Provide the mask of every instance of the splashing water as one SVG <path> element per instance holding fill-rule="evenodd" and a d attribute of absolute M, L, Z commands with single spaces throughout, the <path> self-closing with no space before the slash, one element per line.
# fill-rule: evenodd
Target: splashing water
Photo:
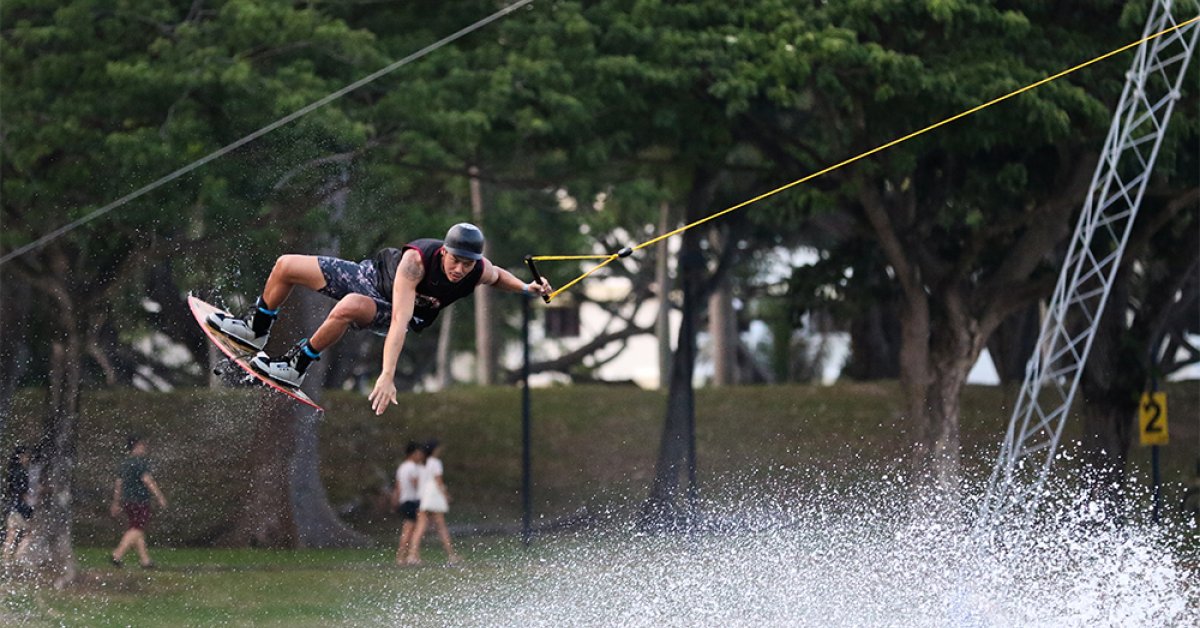
<path fill-rule="evenodd" d="M 983 524 L 973 516 L 979 495 L 913 504 L 914 490 L 891 472 L 839 471 L 816 467 L 784 479 L 744 478 L 739 482 L 715 480 L 709 485 L 735 487 L 733 496 L 716 496 L 702 504 L 703 519 L 689 533 L 643 533 L 616 514 L 601 529 L 538 538 L 527 552 L 511 552 L 495 543 L 460 569 L 422 569 L 400 573 L 382 565 L 353 566 L 321 575 L 342 585 L 348 601 L 322 608 L 320 625 L 375 626 L 1084 626 L 1200 626 L 1200 554 L 1196 526 L 1176 523 L 1156 526 L 1138 523 L 1145 496 L 1129 495 L 1124 511 L 1091 501 L 1086 494 L 1060 482 L 1035 521 L 1013 516 Z M 43 616 L 40 597 L 17 580 L 0 580 L 0 625 L 17 624 Z M 66 613 L 84 625 L 105 624 L 109 615 L 108 600 Z M 127 579 L 114 579 L 112 593 L 115 613 L 131 594 L 120 587 L 141 586 Z M 259 595 L 278 595 L 278 581 L 269 581 Z M 254 625 L 230 611 L 228 625 Z M 106 587 L 111 580 L 101 573 L 94 582 Z M 263 582 L 231 576 L 231 582 Z"/>
<path fill-rule="evenodd" d="M 500 564 L 494 574 L 477 565 L 460 573 L 435 573 L 437 593 L 415 599 L 402 593 L 380 622 L 393 625 L 540 626 L 1200 626 L 1196 550 L 1171 547 L 1184 530 L 1115 522 L 1087 500 L 1069 496 L 1034 523 L 1011 521 L 985 525 L 935 506 L 913 514 L 901 482 L 859 483 L 853 491 L 818 490 L 815 494 L 770 497 L 751 503 L 707 503 L 711 516 L 703 531 L 682 535 L 646 535 L 630 530 L 538 541 L 527 556 Z"/>

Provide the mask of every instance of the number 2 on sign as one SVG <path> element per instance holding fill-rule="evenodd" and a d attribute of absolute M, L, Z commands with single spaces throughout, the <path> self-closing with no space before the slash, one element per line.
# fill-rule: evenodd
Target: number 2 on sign
<path fill-rule="evenodd" d="M 1163 391 L 1153 393 L 1144 393 L 1140 403 L 1139 421 L 1140 427 L 1140 442 L 1142 446 L 1159 445 L 1167 445 L 1168 439 L 1167 405 L 1166 395 Z"/>

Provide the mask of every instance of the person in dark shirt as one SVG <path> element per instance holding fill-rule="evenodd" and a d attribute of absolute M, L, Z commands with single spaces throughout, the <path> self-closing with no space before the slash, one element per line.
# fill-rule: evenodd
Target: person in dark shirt
<path fill-rule="evenodd" d="M 441 310 L 454 301 L 469 296 L 479 284 L 510 291 L 545 296 L 552 291 L 546 280 L 526 284 L 504 269 L 498 268 L 483 256 L 484 236 L 476 226 L 461 222 L 450 229 L 444 240 L 418 239 L 400 249 L 386 248 L 371 259 L 355 262 L 325 256 L 284 255 L 277 259 L 254 310 L 242 319 L 215 312 L 208 319 L 208 324 L 234 341 L 260 352 L 250 363 L 259 372 L 283 384 L 299 388 L 310 363 L 319 358 L 321 352 L 338 341 L 347 329 L 369 329 L 386 335 L 382 361 L 382 371 L 369 397 L 376 415 L 382 414 L 388 404 L 397 404 L 394 374 L 408 330 L 419 332 L 430 325 Z M 302 286 L 339 300 L 320 327 L 309 338 L 302 340 L 280 358 L 273 358 L 261 351 L 267 343 L 271 326 L 294 286 Z"/>
<path fill-rule="evenodd" d="M 30 519 L 33 513 L 33 508 L 29 501 L 30 482 L 29 471 L 31 455 L 26 447 L 18 445 L 14 450 L 8 462 L 6 471 L 3 510 L 6 529 L 3 548 L 3 560 L 8 563 L 16 554 L 20 544 L 28 529 Z"/>
<path fill-rule="evenodd" d="M 128 519 L 128 527 L 111 556 L 111 563 L 121 567 L 123 557 L 131 548 L 136 550 L 142 568 L 153 568 L 154 564 L 149 555 L 145 538 L 145 530 L 151 519 L 150 501 L 153 496 L 160 508 L 167 508 L 167 502 L 152 475 L 150 462 L 146 456 L 148 446 L 145 440 L 137 436 L 130 436 L 127 442 L 128 457 L 119 465 L 110 511 L 114 518 L 124 511 Z"/>

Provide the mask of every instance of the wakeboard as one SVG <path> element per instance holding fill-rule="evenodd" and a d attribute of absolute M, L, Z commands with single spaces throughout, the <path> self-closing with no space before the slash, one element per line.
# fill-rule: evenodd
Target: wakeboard
<path fill-rule="evenodd" d="M 322 408 L 300 389 L 276 381 L 267 377 L 253 368 L 250 361 L 258 351 L 234 341 L 211 327 L 207 320 L 209 313 L 218 312 L 230 315 L 226 311 L 189 294 L 188 304 L 196 320 L 209 339 L 227 358 L 227 362 L 232 363 L 267 387 L 323 412 Z"/>

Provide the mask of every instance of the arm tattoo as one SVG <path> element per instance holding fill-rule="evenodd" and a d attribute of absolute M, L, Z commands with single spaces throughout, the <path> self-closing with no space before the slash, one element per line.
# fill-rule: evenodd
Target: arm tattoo
<path fill-rule="evenodd" d="M 415 282 L 420 281 L 423 274 L 422 269 L 418 263 L 411 257 L 405 257 L 401 263 L 400 270 L 403 276 Z"/>

